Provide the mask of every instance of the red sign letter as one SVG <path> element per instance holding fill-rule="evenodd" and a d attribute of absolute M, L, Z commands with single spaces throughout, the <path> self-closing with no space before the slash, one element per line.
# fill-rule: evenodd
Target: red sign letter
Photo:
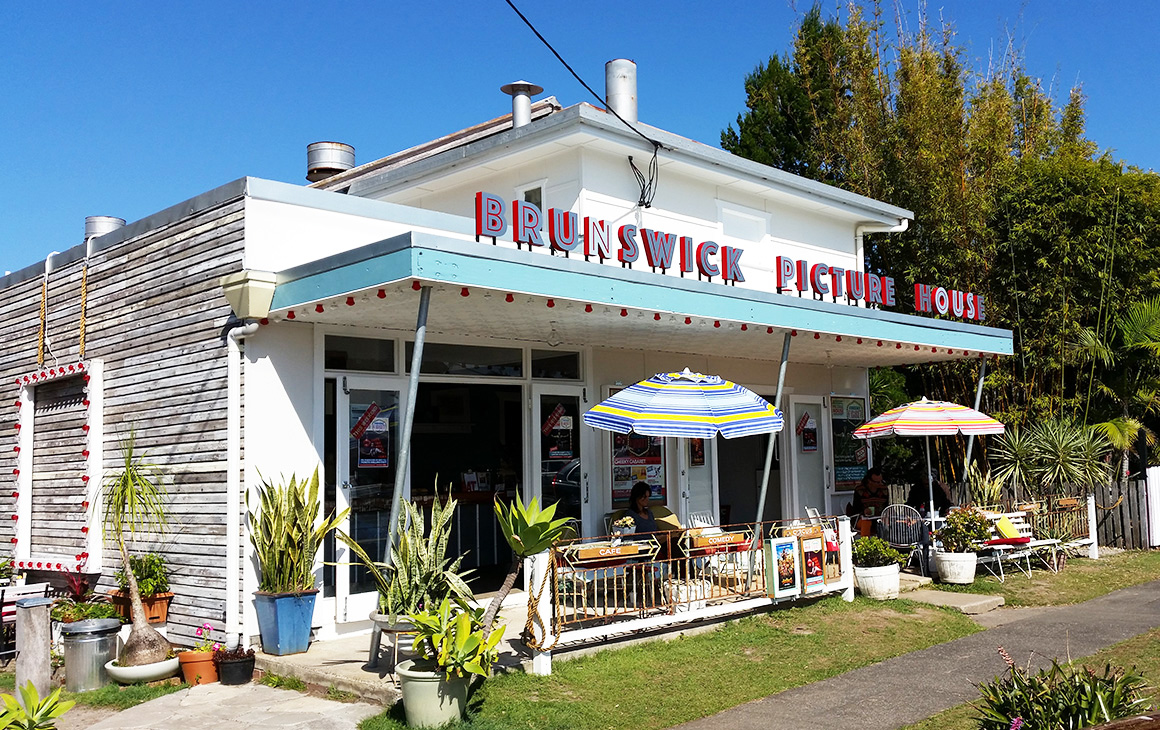
<path fill-rule="evenodd" d="M 618 254 L 618 258 L 621 262 L 628 263 L 635 262 L 639 256 L 639 248 L 635 238 L 638 228 L 633 225 L 627 224 L 621 226 L 618 232 L 618 236 L 621 246 Z"/>
<path fill-rule="evenodd" d="M 512 204 L 514 222 L 513 233 L 513 240 L 518 243 L 525 243 L 535 246 L 544 246 L 540 235 L 541 213 L 536 205 L 524 201 L 516 200 Z"/>
<path fill-rule="evenodd" d="M 482 236 L 499 237 L 506 231 L 507 223 L 504 217 L 504 202 L 499 198 L 489 193 L 477 192 L 475 201 L 476 237 Z"/>
<path fill-rule="evenodd" d="M 719 247 L 715 242 L 707 241 L 700 244 L 697 249 L 697 265 L 701 274 L 711 278 L 720 274 L 719 267 L 709 258 L 718 253 Z"/>
<path fill-rule="evenodd" d="M 569 211 L 552 208 L 549 211 L 549 238 L 553 249 L 564 251 L 574 251 L 578 244 L 577 215 Z"/>

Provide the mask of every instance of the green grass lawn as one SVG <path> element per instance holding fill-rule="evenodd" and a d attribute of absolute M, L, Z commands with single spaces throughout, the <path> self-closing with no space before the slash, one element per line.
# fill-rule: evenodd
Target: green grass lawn
<path fill-rule="evenodd" d="M 185 688 L 188 686 L 177 681 L 168 684 L 120 686 L 114 683 L 97 690 L 82 693 L 62 692 L 62 699 L 74 701 L 78 704 L 96 707 L 106 707 L 120 711 Z M 14 694 L 15 677 L 12 672 L 2 672 L 0 676 L 0 689 L 9 694 Z"/>
<path fill-rule="evenodd" d="M 1046 606 L 1072 604 L 1088 600 L 1118 589 L 1146 582 L 1160 578 L 1160 551 L 1127 551 L 1097 560 L 1070 558 L 1062 571 L 1057 575 L 1045 570 L 1033 570 L 1030 578 L 1013 568 L 1006 575 L 1006 581 L 1002 583 L 988 574 L 978 575 L 974 583 L 968 586 L 934 585 L 939 590 L 1003 596 L 1007 606 Z"/>
<path fill-rule="evenodd" d="M 1090 657 L 1073 660 L 1075 664 L 1086 665 L 1100 671 L 1107 662 L 1128 668 L 1134 666 L 1147 682 L 1153 697 L 1153 706 L 1157 704 L 1157 688 L 1160 684 L 1160 630 L 1154 630 L 1106 649 Z M 977 726 L 973 719 L 977 714 L 970 702 L 950 709 L 918 723 L 908 726 L 902 730 L 975 730 Z"/>
<path fill-rule="evenodd" d="M 667 642 L 652 642 L 554 663 L 552 676 L 541 677 L 515 673 L 489 678 L 473 698 L 470 720 L 460 727 L 476 730 L 507 728 L 591 730 L 609 728 L 660 729 L 704 716 L 780 691 L 824 679 L 864 665 L 974 633 L 980 628 L 961 614 L 901 600 L 881 604 L 861 598 L 850 604 L 834 597 L 803 606 L 780 610 L 725 625 L 717 631 Z M 361 730 L 384 730 L 404 727 L 400 704 L 360 724 Z"/>

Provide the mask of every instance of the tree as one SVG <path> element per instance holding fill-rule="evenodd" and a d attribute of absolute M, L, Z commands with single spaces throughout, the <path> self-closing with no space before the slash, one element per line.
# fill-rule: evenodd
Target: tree
<path fill-rule="evenodd" d="M 163 532 L 167 522 L 166 493 L 163 474 L 157 465 L 145 460 L 145 456 L 135 448 L 135 431 L 131 430 L 121 444 L 121 468 L 109 474 L 103 484 L 105 536 L 111 537 L 120 554 L 128 586 L 132 627 L 119 659 L 123 666 L 137 666 L 166 660 L 171 644 L 147 623 L 136 576 L 132 571 L 127 543 L 135 537 L 139 531 Z"/>

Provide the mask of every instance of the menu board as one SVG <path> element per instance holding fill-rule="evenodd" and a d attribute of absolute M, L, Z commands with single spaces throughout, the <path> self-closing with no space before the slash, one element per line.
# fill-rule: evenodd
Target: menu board
<path fill-rule="evenodd" d="M 842 397 L 832 396 L 830 408 L 831 412 L 833 447 L 833 455 L 835 471 L 835 491 L 850 491 L 860 483 L 868 468 L 868 457 L 866 441 L 852 437 L 854 430 L 866 421 L 865 399 L 860 397 Z"/>

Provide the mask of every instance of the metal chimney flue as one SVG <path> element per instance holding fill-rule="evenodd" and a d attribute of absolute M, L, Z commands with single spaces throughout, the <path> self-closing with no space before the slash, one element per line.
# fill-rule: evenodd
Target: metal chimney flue
<path fill-rule="evenodd" d="M 606 63 L 605 70 L 606 92 L 606 99 L 610 109 L 627 122 L 634 124 L 638 121 L 637 80 L 637 65 L 633 61 L 626 59 L 614 59 Z"/>
<path fill-rule="evenodd" d="M 306 177 L 309 182 L 317 182 L 351 169 L 355 166 L 355 148 L 347 144 L 336 142 L 323 141 L 309 144 L 307 148 L 307 157 L 308 169 Z"/>
<path fill-rule="evenodd" d="M 86 241 L 99 237 L 123 227 L 127 222 L 123 219 L 118 217 L 106 216 L 89 216 L 85 218 L 85 227 L 84 240 Z"/>
<path fill-rule="evenodd" d="M 529 124 L 531 120 L 531 96 L 542 93 L 544 88 L 526 81 L 521 80 L 500 86 L 501 92 L 510 95 L 512 99 L 512 128 L 518 128 Z"/>

